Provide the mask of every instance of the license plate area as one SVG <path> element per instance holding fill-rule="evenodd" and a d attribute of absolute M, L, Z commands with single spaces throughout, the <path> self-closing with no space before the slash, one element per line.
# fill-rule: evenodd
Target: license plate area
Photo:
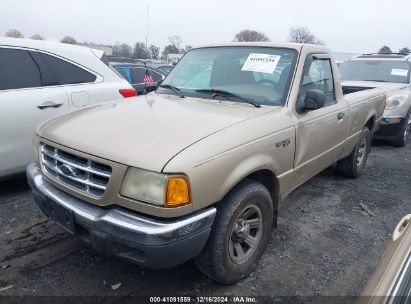
<path fill-rule="evenodd" d="M 47 202 L 46 206 L 47 210 L 47 215 L 62 227 L 70 233 L 73 234 L 75 233 L 75 228 L 74 215 L 72 211 L 63 207 L 52 200 L 48 198 L 47 197 Z"/>

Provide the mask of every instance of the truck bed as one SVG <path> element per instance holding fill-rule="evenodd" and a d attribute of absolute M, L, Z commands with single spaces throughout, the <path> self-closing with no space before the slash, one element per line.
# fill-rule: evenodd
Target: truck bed
<path fill-rule="evenodd" d="M 374 89 L 374 87 L 369 87 L 353 86 L 343 85 L 342 88 L 344 96 L 349 94 L 358 92 L 366 90 Z"/>

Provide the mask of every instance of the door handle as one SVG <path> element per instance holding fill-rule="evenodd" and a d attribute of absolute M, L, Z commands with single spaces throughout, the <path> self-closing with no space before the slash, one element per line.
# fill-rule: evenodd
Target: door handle
<path fill-rule="evenodd" d="M 402 234 L 407 227 L 411 222 L 411 214 L 409 214 L 402 219 L 396 227 L 394 231 L 392 239 L 394 242 L 399 239 Z"/>
<path fill-rule="evenodd" d="M 42 110 L 48 108 L 57 108 L 63 105 L 63 103 L 55 103 L 51 101 L 46 101 L 48 102 L 44 102 L 36 107 Z"/>
<path fill-rule="evenodd" d="M 337 114 L 337 118 L 339 122 L 340 121 L 344 119 L 345 115 L 343 112 L 341 112 Z"/>

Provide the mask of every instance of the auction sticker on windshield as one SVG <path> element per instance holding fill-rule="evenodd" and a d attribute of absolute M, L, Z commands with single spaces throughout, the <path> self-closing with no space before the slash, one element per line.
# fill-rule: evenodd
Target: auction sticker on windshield
<path fill-rule="evenodd" d="M 398 76 L 402 76 L 406 77 L 408 73 L 408 70 L 400 69 L 392 69 L 391 74 L 392 75 Z"/>
<path fill-rule="evenodd" d="M 248 57 L 241 70 L 244 71 L 258 72 L 272 74 L 277 66 L 281 56 L 276 55 L 264 54 L 250 53 Z"/>

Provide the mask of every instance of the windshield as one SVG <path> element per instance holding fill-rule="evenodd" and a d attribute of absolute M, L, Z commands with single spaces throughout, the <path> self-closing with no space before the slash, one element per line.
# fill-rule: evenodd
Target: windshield
<path fill-rule="evenodd" d="M 213 94 L 206 91 L 215 90 L 228 92 L 249 100 L 257 104 L 272 105 L 283 105 L 286 100 L 297 56 L 296 50 L 287 49 L 260 47 L 215 47 L 210 48 L 195 49 L 188 52 L 173 69 L 163 83 L 163 87 L 158 89 L 156 93 L 177 94 L 166 85 L 179 89 L 180 94 L 185 96 L 226 100 L 223 95 Z"/>
<path fill-rule="evenodd" d="M 410 78 L 410 64 L 407 62 L 398 61 L 366 60 L 354 60 L 345 62 L 340 66 L 341 80 L 360 81 L 376 81 L 385 82 L 404 83 L 408 83 Z"/>
<path fill-rule="evenodd" d="M 162 67 L 158 67 L 157 70 L 166 75 L 168 75 L 171 71 L 173 68 L 173 66 L 160 66 Z"/>

